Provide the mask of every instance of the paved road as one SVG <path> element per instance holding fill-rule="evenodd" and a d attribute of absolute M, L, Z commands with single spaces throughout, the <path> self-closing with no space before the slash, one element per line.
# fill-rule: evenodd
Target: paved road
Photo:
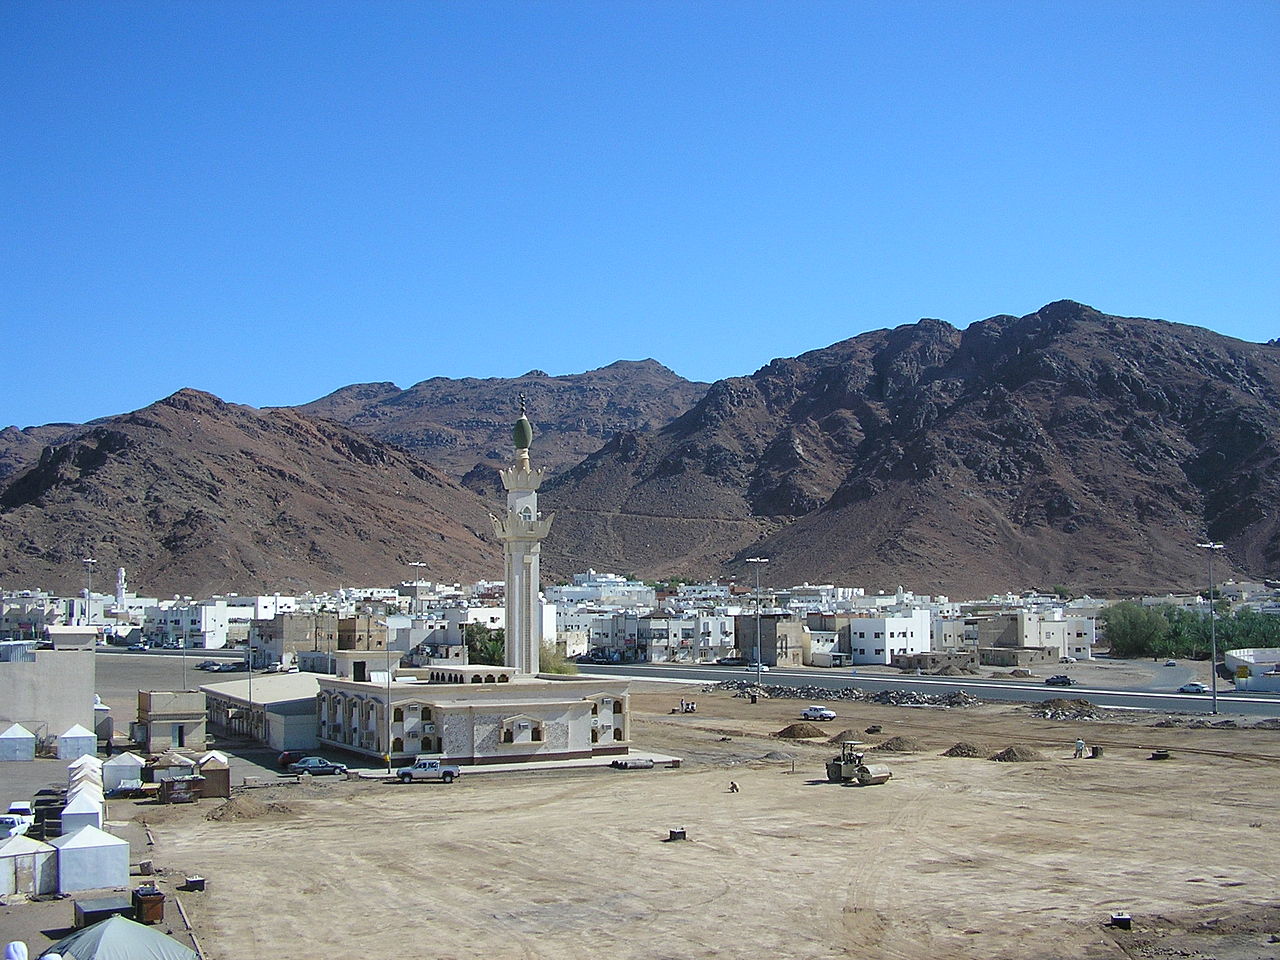
<path fill-rule="evenodd" d="M 1057 697 L 1083 697 L 1100 706 L 1143 709 L 1161 712 L 1211 713 L 1211 695 L 1183 695 L 1146 689 L 1112 689 L 1078 684 L 1070 687 L 1045 686 L 1041 681 L 1012 681 L 970 677 L 934 677 L 907 675 L 851 674 L 846 670 L 796 669 L 774 669 L 764 675 L 764 683 L 782 685 L 810 685 L 834 689 L 854 687 L 872 692 L 887 689 L 905 690 L 939 694 L 961 689 L 985 700 L 1036 702 Z M 754 671 L 742 668 L 664 664 L 601 665 L 581 664 L 578 669 L 586 674 L 622 676 L 639 679 L 717 683 L 727 679 L 755 679 Z M 1280 695 L 1235 693 L 1229 683 L 1219 685 L 1218 708 L 1220 714 L 1280 717 Z"/>

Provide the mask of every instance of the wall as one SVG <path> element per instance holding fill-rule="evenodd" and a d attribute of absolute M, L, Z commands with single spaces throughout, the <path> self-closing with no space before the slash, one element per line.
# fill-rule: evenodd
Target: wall
<path fill-rule="evenodd" d="M 77 723 L 92 731 L 94 727 L 94 650 L 37 650 L 35 662 L 0 662 L 0 728 L 7 727 L 10 722 L 18 722 L 42 739 L 56 737 Z"/>

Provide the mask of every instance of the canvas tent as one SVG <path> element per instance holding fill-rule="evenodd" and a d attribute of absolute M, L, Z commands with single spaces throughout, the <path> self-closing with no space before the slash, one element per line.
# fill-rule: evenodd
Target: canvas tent
<path fill-rule="evenodd" d="M 86 825 L 101 828 L 103 824 L 104 810 L 101 794 L 93 795 L 91 791 L 81 791 L 63 807 L 61 822 L 63 832 L 69 834 Z"/>
<path fill-rule="evenodd" d="M 78 931 L 50 946 L 40 956 L 58 954 L 66 960 L 162 960 L 197 960 L 197 954 L 189 948 L 153 928 L 117 915 Z"/>
<path fill-rule="evenodd" d="M 102 783 L 104 790 L 108 793 L 118 788 L 123 781 L 137 781 L 142 779 L 142 771 L 145 761 L 140 757 L 132 753 L 126 752 L 111 758 L 104 763 L 102 769 Z"/>
<path fill-rule="evenodd" d="M 0 733 L 0 761 L 34 761 L 36 740 L 34 735 L 19 723 L 15 723 Z"/>
<path fill-rule="evenodd" d="M 60 760 L 74 760 L 84 755 L 95 756 L 97 751 L 97 735 L 80 724 L 76 724 L 59 736 L 57 742 L 57 755 Z"/>
<path fill-rule="evenodd" d="M 129 843 L 89 824 L 70 834 L 66 834 L 50 841 L 58 849 L 59 894 L 93 889 L 126 887 L 129 881 Z"/>
<path fill-rule="evenodd" d="M 0 896 L 19 894 L 30 896 L 52 893 L 57 891 L 57 874 L 56 851 L 54 847 L 24 835 L 19 835 L 0 842 Z"/>

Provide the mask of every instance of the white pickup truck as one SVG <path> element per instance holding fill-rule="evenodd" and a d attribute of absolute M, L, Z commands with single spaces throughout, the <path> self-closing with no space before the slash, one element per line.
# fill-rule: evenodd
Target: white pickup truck
<path fill-rule="evenodd" d="M 13 802 L 6 813 L 0 816 L 0 839 L 26 834 L 35 821 L 33 808 L 29 802 Z"/>
<path fill-rule="evenodd" d="M 397 772 L 397 776 L 402 783 L 409 783 L 415 780 L 439 780 L 445 783 L 450 783 L 457 777 L 461 775 L 461 770 L 458 766 L 444 764 L 438 759 L 418 757 L 412 765 L 400 768 Z"/>

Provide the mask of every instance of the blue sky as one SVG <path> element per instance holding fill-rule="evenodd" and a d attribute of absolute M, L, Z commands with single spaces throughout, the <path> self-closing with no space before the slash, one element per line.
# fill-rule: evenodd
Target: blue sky
<path fill-rule="evenodd" d="M 303 403 L 347 383 L 388 380 L 406 386 L 431 376 L 514 376 L 536 367 L 557 375 L 650 355 L 691 379 L 715 380 L 876 328 L 937 316 L 958 326 L 1069 297 L 1115 314 L 1165 317 L 1254 341 L 1280 336 L 1280 120 L 1280 3 L 895 3 L 599 2 L 571 3 L 10 3 L 0 6 L 0 242 L 0 318 L 10 374 L 0 407 L 0 426 L 89 419 L 137 408 L 188 385 L 255 406 Z"/>

